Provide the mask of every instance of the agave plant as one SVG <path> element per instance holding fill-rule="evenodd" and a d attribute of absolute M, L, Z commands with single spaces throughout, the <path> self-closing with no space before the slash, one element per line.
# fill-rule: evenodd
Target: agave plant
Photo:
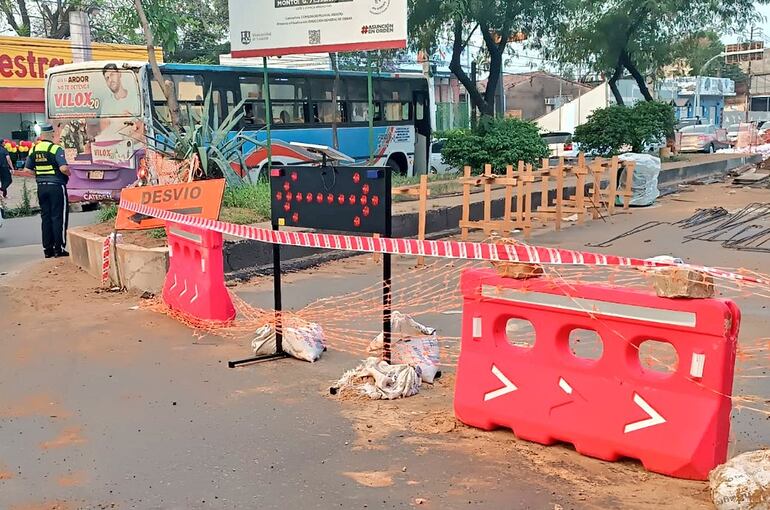
<path fill-rule="evenodd" d="M 263 147 L 265 143 L 245 134 L 242 129 L 235 131 L 244 115 L 243 106 L 244 100 L 231 109 L 227 116 L 220 123 L 217 115 L 210 115 L 212 91 L 209 90 L 205 98 L 201 115 L 197 122 L 176 129 L 156 122 L 153 135 L 147 135 L 154 149 L 168 157 L 183 160 L 196 156 L 200 163 L 202 178 L 225 178 L 229 186 L 238 186 L 244 184 L 244 178 L 235 171 L 233 166 L 246 170 L 244 146 L 250 144 Z M 242 172 L 249 179 L 249 172 Z"/>

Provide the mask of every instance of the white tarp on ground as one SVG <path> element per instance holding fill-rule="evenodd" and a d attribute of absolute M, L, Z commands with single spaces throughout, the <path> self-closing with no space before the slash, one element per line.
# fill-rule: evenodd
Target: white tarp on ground
<path fill-rule="evenodd" d="M 744 453 L 733 458 L 711 471 L 709 478 L 712 500 L 718 510 L 770 510 L 770 450 L 766 449 Z"/>
<path fill-rule="evenodd" d="M 634 153 L 627 153 L 617 156 L 620 161 L 632 161 L 636 163 L 632 179 L 632 189 L 633 195 L 630 201 L 630 206 L 648 206 L 653 204 L 660 194 L 658 188 L 658 179 L 661 169 L 661 162 L 660 158 L 648 154 Z M 624 167 L 621 174 L 619 189 L 622 189 L 625 185 L 625 177 L 626 171 Z"/>
<path fill-rule="evenodd" d="M 311 362 L 318 360 L 325 348 L 323 331 L 319 324 L 313 323 L 291 325 L 287 324 L 283 331 L 282 348 L 286 353 L 295 358 Z M 252 342 L 252 347 L 256 356 L 276 353 L 276 337 L 274 325 L 268 324 L 258 329 Z"/>
<path fill-rule="evenodd" d="M 375 357 L 369 357 L 356 368 L 345 372 L 331 389 L 331 394 L 341 394 L 352 391 L 367 396 L 372 399 L 394 399 L 412 396 L 418 393 L 421 385 L 421 377 L 420 368 L 402 364 L 391 365 L 386 362 Z"/>
<path fill-rule="evenodd" d="M 723 154 L 759 154 L 762 158 L 763 161 L 770 159 L 770 144 L 763 144 L 754 146 L 738 148 L 731 147 L 717 150 L 716 153 Z"/>
<path fill-rule="evenodd" d="M 391 361 L 395 364 L 406 364 L 420 367 L 423 381 L 430 384 L 439 373 L 438 369 L 439 357 L 439 347 L 437 335 L 435 328 L 426 326 L 416 321 L 411 317 L 395 310 L 391 316 Z M 381 332 L 369 345 L 368 351 L 381 357 L 383 346 L 383 336 Z"/>

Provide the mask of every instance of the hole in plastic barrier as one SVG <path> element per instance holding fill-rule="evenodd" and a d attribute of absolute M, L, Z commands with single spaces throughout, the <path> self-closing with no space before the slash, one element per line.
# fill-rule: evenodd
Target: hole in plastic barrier
<path fill-rule="evenodd" d="M 569 340 L 570 351 L 575 357 L 594 361 L 600 359 L 603 354 L 603 342 L 599 334 L 593 330 L 577 328 L 570 331 Z"/>
<path fill-rule="evenodd" d="M 677 370 L 679 359 L 675 348 L 672 343 L 649 339 L 644 341 L 639 345 L 638 354 L 641 367 L 645 370 L 665 374 L 670 374 Z"/>
<path fill-rule="evenodd" d="M 534 325 L 528 320 L 516 318 L 510 318 L 507 320 L 505 330 L 508 343 L 512 346 L 522 348 L 531 348 L 534 346 L 536 337 Z"/>

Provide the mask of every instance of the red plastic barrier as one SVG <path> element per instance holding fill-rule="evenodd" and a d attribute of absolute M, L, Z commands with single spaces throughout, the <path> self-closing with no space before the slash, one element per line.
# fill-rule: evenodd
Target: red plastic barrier
<path fill-rule="evenodd" d="M 237 313 L 224 283 L 223 262 L 223 238 L 221 233 L 196 227 L 167 222 L 166 229 L 170 253 L 170 262 L 163 290 L 163 300 L 170 307 L 202 321 L 226 323 L 234 319 Z"/>
<path fill-rule="evenodd" d="M 720 299 L 666 299 L 647 292 L 597 285 L 574 285 L 543 278 L 524 280 L 501 278 L 494 271 L 470 269 L 464 272 L 460 281 L 464 298 L 461 353 L 458 363 L 454 405 L 456 417 L 465 424 L 488 430 L 500 427 L 511 428 L 517 437 L 548 445 L 558 442 L 571 442 L 579 453 L 613 462 L 624 456 L 639 459 L 648 470 L 682 478 L 704 480 L 712 468 L 726 460 L 730 419 L 732 386 L 740 312 L 732 301 Z M 639 345 L 647 340 L 670 343 L 676 350 L 679 364 L 674 372 L 666 375 L 642 367 L 639 357 Z M 576 357 L 570 349 L 569 336 L 572 329 L 594 330 L 602 340 L 603 352 L 597 361 Z M 505 329 L 510 318 L 531 321 L 536 339 L 531 347 L 510 343 Z"/>

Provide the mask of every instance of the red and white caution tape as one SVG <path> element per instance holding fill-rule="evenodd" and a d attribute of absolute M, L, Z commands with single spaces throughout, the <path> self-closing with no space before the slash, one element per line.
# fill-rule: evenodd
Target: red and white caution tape
<path fill-rule="evenodd" d="M 109 280 L 110 259 L 111 255 L 111 250 L 112 236 L 107 236 L 104 240 L 103 244 L 102 261 L 103 259 L 102 270 L 102 274 L 101 281 L 102 285 L 106 284 Z"/>
<path fill-rule="evenodd" d="M 492 261 L 504 261 L 550 265 L 606 266 L 647 268 L 680 266 L 702 271 L 716 277 L 752 283 L 770 284 L 755 278 L 715 268 L 677 264 L 672 261 L 649 260 L 588 252 L 521 244 L 500 244 L 437 240 L 421 240 L 401 238 L 392 238 L 282 231 L 246 225 L 239 225 L 176 213 L 122 200 L 120 207 L 136 213 L 172 222 L 201 228 L 256 241 L 284 245 L 350 251 L 436 257 L 458 259 Z"/>

